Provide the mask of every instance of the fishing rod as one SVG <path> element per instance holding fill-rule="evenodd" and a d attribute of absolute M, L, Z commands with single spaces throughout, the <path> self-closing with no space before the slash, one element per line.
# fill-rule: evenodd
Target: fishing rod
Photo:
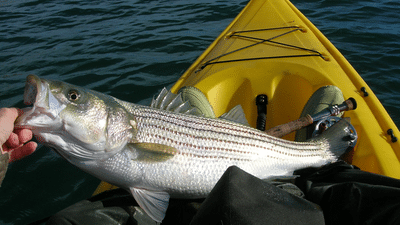
<path fill-rule="evenodd" d="M 331 106 L 312 116 L 308 114 L 305 116 L 296 120 L 277 126 L 265 131 L 268 134 L 275 137 L 282 137 L 292 132 L 312 124 L 316 121 L 324 120 L 331 116 L 336 116 L 340 113 L 344 111 L 354 110 L 357 108 L 357 104 L 354 98 L 350 98 L 346 100 L 341 104 Z"/>

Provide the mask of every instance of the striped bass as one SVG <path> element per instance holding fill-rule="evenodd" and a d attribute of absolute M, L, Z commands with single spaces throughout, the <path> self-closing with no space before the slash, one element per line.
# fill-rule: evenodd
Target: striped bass
<path fill-rule="evenodd" d="M 26 83 L 24 98 L 24 103 L 33 106 L 24 109 L 24 114 L 17 120 L 17 126 L 30 128 L 39 142 L 52 148 L 72 164 L 100 179 L 130 191 L 137 202 L 151 218 L 158 222 L 163 220 L 170 198 L 202 198 L 208 194 L 228 167 L 234 165 L 261 179 L 277 176 L 292 175 L 295 170 L 307 167 L 317 167 L 337 161 L 349 146 L 349 123 L 343 119 L 321 135 L 306 142 L 293 142 L 273 137 L 251 127 L 224 119 L 215 119 L 192 115 L 191 110 L 186 103 L 179 102 L 180 95 L 172 99 L 170 94 L 165 94 L 152 103 L 158 108 L 129 103 L 101 93 L 58 81 L 45 80 L 29 74 Z M 186 110 L 190 114 L 183 114 Z"/>

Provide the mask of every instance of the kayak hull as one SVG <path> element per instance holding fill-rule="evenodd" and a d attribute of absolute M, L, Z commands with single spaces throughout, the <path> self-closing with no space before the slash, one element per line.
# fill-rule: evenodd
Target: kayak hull
<path fill-rule="evenodd" d="M 298 119 L 306 103 L 313 93 L 321 87 L 328 85 L 334 85 L 341 89 L 345 99 L 352 97 L 357 101 L 357 110 L 345 112 L 344 117 L 349 117 L 358 134 L 358 141 L 353 151 L 346 156 L 345 160 L 365 171 L 400 179 L 400 142 L 392 142 L 392 137 L 386 133 L 391 128 L 394 136 L 400 137 L 400 132 L 376 96 L 358 73 L 331 42 L 288 0 L 252 0 L 231 23 L 199 57 L 177 81 L 170 90 L 176 93 L 185 86 L 193 86 L 202 91 L 209 101 L 217 117 L 239 104 L 243 107 L 247 119 L 252 127 L 256 127 L 257 111 L 255 100 L 258 95 L 265 93 L 268 97 L 266 129 Z M 102 182 L 94 193 L 96 194 L 116 187 L 107 183 Z M 289 140 L 294 140 L 295 134 L 293 133 L 282 138 Z"/>
<path fill-rule="evenodd" d="M 242 105 L 247 119 L 252 127 L 256 127 L 257 110 L 255 99 L 257 95 L 264 94 L 268 96 L 266 129 L 298 119 L 304 106 L 311 95 L 319 88 L 326 85 L 333 85 L 340 88 L 345 99 L 352 97 L 357 101 L 358 107 L 355 111 L 348 111 L 343 116 L 350 117 L 359 137 L 358 142 L 351 157 L 346 158 L 348 162 L 359 167 L 363 170 L 396 178 L 400 178 L 400 147 L 399 142 L 392 142 L 391 136 L 387 134 L 387 129 L 392 129 L 395 136 L 399 136 L 399 130 L 373 92 L 350 64 L 325 36 L 290 2 L 286 0 L 271 1 L 267 0 L 252 0 L 233 21 L 193 64 L 172 87 L 172 91 L 176 92 L 184 86 L 193 86 L 201 90 L 208 99 L 214 110 L 216 116 L 222 115 L 238 104 Z M 294 141 L 294 133 L 283 138 Z M 362 90 L 367 90 L 367 97 Z"/>

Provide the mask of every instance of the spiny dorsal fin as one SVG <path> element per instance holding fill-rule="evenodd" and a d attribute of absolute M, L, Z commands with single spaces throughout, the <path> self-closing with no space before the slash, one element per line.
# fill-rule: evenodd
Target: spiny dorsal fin
<path fill-rule="evenodd" d="M 164 87 L 159 94 L 155 99 L 153 97 L 150 107 L 155 108 L 159 108 L 160 105 L 165 96 L 166 95 L 168 94 L 168 90 Z"/>
<path fill-rule="evenodd" d="M 250 126 L 246 118 L 242 107 L 240 106 L 242 105 L 237 105 L 228 112 L 219 117 L 221 119 L 223 119 L 238 123 L 248 126 Z"/>
<path fill-rule="evenodd" d="M 181 94 L 175 94 L 171 92 L 165 88 L 163 88 L 159 95 L 154 99 L 154 97 L 150 105 L 150 107 L 178 113 L 189 114 L 193 115 L 202 116 L 201 112 L 196 108 L 191 106 L 189 102 L 187 101 L 184 102 L 182 99 Z"/>

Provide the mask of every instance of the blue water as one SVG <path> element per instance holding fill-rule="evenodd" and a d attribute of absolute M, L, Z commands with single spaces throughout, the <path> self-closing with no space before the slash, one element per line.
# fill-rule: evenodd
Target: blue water
<path fill-rule="evenodd" d="M 144 104 L 148 104 L 152 96 L 164 86 L 170 87 L 232 20 L 248 2 L 243 0 L 168 0 L 117 1 L 5 0 L 0 2 L 0 107 L 16 106 L 23 107 L 22 100 L 25 77 L 29 74 L 35 74 L 41 77 L 61 80 L 94 89 L 128 101 Z M 365 80 L 381 101 L 399 128 L 400 122 L 400 2 L 392 0 L 356 1 L 332 0 L 292 0 L 294 4 L 319 28 L 344 55 Z M 0 224 L 25 224 L 49 216 L 75 202 L 90 196 L 99 181 L 73 167 L 47 148 L 42 147 L 32 156 L 12 164 L 0 190 Z"/>

